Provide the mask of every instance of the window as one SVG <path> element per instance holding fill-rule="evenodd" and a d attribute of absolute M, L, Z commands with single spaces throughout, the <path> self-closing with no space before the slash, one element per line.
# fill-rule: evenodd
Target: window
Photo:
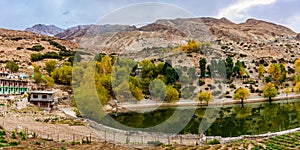
<path fill-rule="evenodd" d="M 44 106 L 48 106 L 48 103 L 46 102 L 42 102 L 41 105 Z"/>
<path fill-rule="evenodd" d="M 33 98 L 38 98 L 38 94 L 33 94 Z"/>
<path fill-rule="evenodd" d="M 42 98 L 45 99 L 47 99 L 47 94 L 42 94 Z"/>

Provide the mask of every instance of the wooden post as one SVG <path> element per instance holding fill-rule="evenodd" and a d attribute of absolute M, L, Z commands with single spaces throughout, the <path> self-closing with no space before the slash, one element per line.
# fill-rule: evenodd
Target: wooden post
<path fill-rule="evenodd" d="M 180 135 L 180 143 L 182 146 L 182 135 Z"/>
<path fill-rule="evenodd" d="M 73 143 L 75 143 L 75 134 L 73 134 Z"/>
<path fill-rule="evenodd" d="M 105 131 L 105 144 L 106 142 L 106 129 Z"/>
<path fill-rule="evenodd" d="M 58 143 L 60 141 L 59 134 L 58 135 Z"/>
<path fill-rule="evenodd" d="M 170 136 L 168 136 L 168 145 L 170 145 Z"/>
<path fill-rule="evenodd" d="M 90 144 L 92 141 L 92 137 L 90 132 Z"/>

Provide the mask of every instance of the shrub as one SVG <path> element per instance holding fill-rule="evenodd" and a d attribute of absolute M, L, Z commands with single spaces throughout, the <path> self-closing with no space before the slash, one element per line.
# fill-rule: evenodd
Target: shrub
<path fill-rule="evenodd" d="M 23 49 L 23 47 L 17 47 L 17 50 L 19 50 Z"/>
<path fill-rule="evenodd" d="M 9 146 L 18 146 L 19 144 L 19 142 L 14 142 L 16 141 L 12 142 L 9 142 Z"/>
<path fill-rule="evenodd" d="M 12 139 L 16 139 L 17 137 L 16 136 L 16 132 L 14 130 L 12 133 Z"/>
<path fill-rule="evenodd" d="M 70 56 L 74 55 L 74 52 L 66 50 L 61 50 L 59 53 L 60 56 Z"/>
<path fill-rule="evenodd" d="M 213 91 L 212 94 L 213 96 L 217 96 L 221 94 L 222 92 L 218 90 L 217 91 Z"/>
<path fill-rule="evenodd" d="M 198 84 L 199 86 L 203 86 L 205 83 L 205 81 L 204 81 L 200 79 L 199 78 Z"/>
<path fill-rule="evenodd" d="M 63 46 L 56 42 L 52 40 L 49 40 L 49 44 L 54 46 L 63 51 L 66 51 L 67 50 L 65 46 Z"/>
<path fill-rule="evenodd" d="M 32 62 L 39 61 L 44 59 L 42 54 L 38 53 L 34 53 L 36 54 L 31 54 L 31 60 Z"/>
<path fill-rule="evenodd" d="M 177 63 L 182 63 L 184 61 L 181 59 L 177 61 L 179 62 Z"/>
<path fill-rule="evenodd" d="M 219 140 L 215 139 L 212 140 L 208 142 L 209 145 L 213 145 L 220 144 Z"/>
<path fill-rule="evenodd" d="M 68 150 L 64 147 L 59 148 L 62 150 Z"/>
<path fill-rule="evenodd" d="M 34 144 L 38 145 L 42 144 L 38 141 Z"/>
<path fill-rule="evenodd" d="M 62 56 L 61 56 L 55 52 L 48 52 L 44 54 L 43 57 L 44 58 L 49 58 L 58 59 L 62 59 Z"/>
<path fill-rule="evenodd" d="M 229 87 L 229 88 L 236 89 L 236 86 L 234 84 L 230 84 Z"/>
<path fill-rule="evenodd" d="M 46 49 L 42 46 L 40 45 L 36 45 L 34 46 L 30 47 L 32 48 L 27 48 L 27 50 L 38 51 L 43 51 L 41 50 Z"/>
<path fill-rule="evenodd" d="M 24 38 L 20 37 L 13 37 L 15 38 L 11 38 L 11 40 L 16 41 L 22 40 Z"/>
<path fill-rule="evenodd" d="M 257 81 L 251 80 L 246 80 L 248 81 L 244 81 L 243 84 L 253 84 L 257 83 Z"/>
<path fill-rule="evenodd" d="M 159 141 L 148 141 L 147 144 L 152 145 L 158 146 L 163 144 Z"/>

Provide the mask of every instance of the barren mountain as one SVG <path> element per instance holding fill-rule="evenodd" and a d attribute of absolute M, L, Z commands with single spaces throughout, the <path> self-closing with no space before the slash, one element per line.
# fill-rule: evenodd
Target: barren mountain
<path fill-rule="evenodd" d="M 278 36 L 289 36 L 293 37 L 297 34 L 295 32 L 283 26 L 261 20 L 249 19 L 245 23 L 236 24 L 232 22 L 225 18 L 218 19 L 212 18 L 187 18 L 189 19 L 184 19 L 164 20 L 166 19 L 156 21 L 156 23 L 165 25 L 173 27 L 186 33 L 192 38 L 195 38 L 200 40 L 204 40 L 208 41 L 214 39 L 220 39 L 236 41 L 251 41 L 255 42 L 268 41 L 274 40 Z"/>
<path fill-rule="evenodd" d="M 55 35 L 55 37 L 59 37 L 58 38 L 70 40 L 76 42 L 80 42 L 80 39 L 85 35 L 87 31 L 92 32 L 94 33 L 92 34 L 104 34 L 110 32 L 129 31 L 135 29 L 135 27 L 134 26 L 124 25 L 80 25 L 73 27 L 69 28 L 62 32 Z"/>
<path fill-rule="evenodd" d="M 64 31 L 65 30 L 56 26 L 52 25 L 36 24 L 38 25 L 35 25 L 31 27 L 25 29 L 25 31 L 33 32 L 34 33 L 46 35 L 53 36 L 59 33 Z"/>
<path fill-rule="evenodd" d="M 36 53 L 44 54 L 48 52 L 52 52 L 59 53 L 60 49 L 49 43 L 49 40 L 55 41 L 61 45 L 66 47 L 66 49 L 72 51 L 76 49 L 77 48 L 77 44 L 66 40 L 56 39 L 58 38 L 50 37 L 45 35 L 37 34 L 31 32 L 25 31 L 12 30 L 4 29 L 0 28 L 0 65 L 4 66 L 7 61 L 10 60 L 14 60 L 19 66 L 21 71 L 27 67 L 27 66 L 32 64 L 31 58 L 31 54 L 38 54 Z M 37 51 L 31 50 L 33 46 L 38 46 L 44 48 L 39 51 Z M 45 60 L 37 62 L 35 62 L 41 65 L 45 65 L 41 62 L 48 60 L 46 58 Z M 66 57 L 62 57 L 64 58 L 62 60 L 58 60 L 59 62 L 63 62 Z"/>

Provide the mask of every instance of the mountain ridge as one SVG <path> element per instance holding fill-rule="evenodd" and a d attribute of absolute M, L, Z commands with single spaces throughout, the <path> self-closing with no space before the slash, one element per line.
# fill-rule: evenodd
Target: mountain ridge
<path fill-rule="evenodd" d="M 46 35 L 51 36 L 53 36 L 59 33 L 64 31 L 65 30 L 61 28 L 54 25 L 37 24 L 36 24 L 31 27 L 26 28 L 25 31 L 33 32 L 34 33 Z"/>

